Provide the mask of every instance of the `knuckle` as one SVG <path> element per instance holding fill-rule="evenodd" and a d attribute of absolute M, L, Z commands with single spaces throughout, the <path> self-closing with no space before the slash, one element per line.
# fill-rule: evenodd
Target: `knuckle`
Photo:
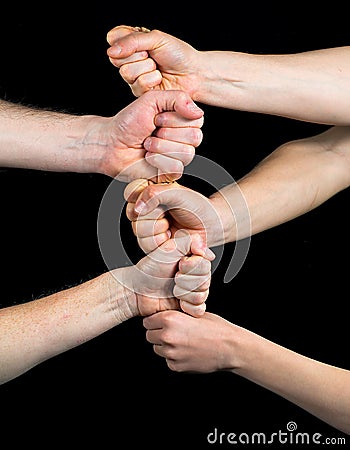
<path fill-rule="evenodd" d="M 120 66 L 119 71 L 119 72 L 121 76 L 124 80 L 130 80 L 132 79 L 130 67 L 130 64 L 124 64 Z"/>
<path fill-rule="evenodd" d="M 191 303 L 194 305 L 201 305 L 204 301 L 205 303 L 206 297 L 206 291 L 204 292 L 192 292 L 191 299 Z"/>
<path fill-rule="evenodd" d="M 168 368 L 174 372 L 182 372 L 181 368 L 178 366 L 177 362 L 173 359 L 167 358 L 166 360 Z"/>
<path fill-rule="evenodd" d="M 203 134 L 202 130 L 198 128 L 194 128 L 193 131 L 194 136 L 193 137 L 194 144 L 195 146 L 199 146 L 201 143 L 203 139 Z"/>

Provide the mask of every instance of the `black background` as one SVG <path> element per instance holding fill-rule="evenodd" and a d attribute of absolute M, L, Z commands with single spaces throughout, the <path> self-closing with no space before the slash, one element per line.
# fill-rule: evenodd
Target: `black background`
<path fill-rule="evenodd" d="M 89 444 L 94 448 L 168 448 L 176 444 L 200 449 L 208 447 L 205 436 L 216 427 L 222 432 L 273 432 L 286 429 L 288 421 L 296 421 L 299 431 L 339 437 L 341 433 L 278 396 L 248 381 L 227 373 L 198 375 L 172 373 L 146 342 L 141 319 L 136 318 L 81 346 L 43 363 L 23 375 L 0 387 L 0 423 L 2 438 L 8 436 L 12 443 L 6 449 L 31 445 L 50 449 L 52 444 L 85 446 Z M 108 60 L 106 34 L 113 26 L 124 24 L 157 28 L 181 38 L 200 50 L 232 50 L 256 53 L 288 53 L 350 44 L 350 29 L 346 21 L 347 12 L 333 2 L 328 9 L 312 3 L 221 3 L 211 5 L 131 3 L 124 5 L 103 0 L 96 2 L 6 4 L 1 9 L 1 78 L 0 87 L 2 99 L 80 114 L 113 115 L 134 100 L 131 91 Z M 349 242 L 348 191 L 343 191 L 312 212 L 252 238 L 248 256 L 242 269 L 230 283 L 222 283 L 233 246 L 227 245 L 220 265 L 214 273 L 208 309 L 275 342 L 313 358 L 350 369 L 345 302 L 348 297 L 348 267 L 346 259 Z M 96 227 L 100 202 L 111 181 L 108 177 L 96 174 L 51 173 L 3 168 L 0 173 L 1 205 L 1 307 L 31 300 L 79 283 L 107 271 L 99 249 Z M 326 126 L 200 105 L 205 110 L 204 140 L 196 152 L 222 165 L 236 180 L 283 142 L 312 135 L 325 130 Z M 121 229 L 134 262 L 141 254 L 127 224 Z M 196 181 L 184 178 L 184 182 L 196 189 Z"/>

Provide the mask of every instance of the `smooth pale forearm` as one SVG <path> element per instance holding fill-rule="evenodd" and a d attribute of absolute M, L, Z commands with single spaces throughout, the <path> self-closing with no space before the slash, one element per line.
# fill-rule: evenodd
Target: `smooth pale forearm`
<path fill-rule="evenodd" d="M 133 294 L 118 283 L 111 271 L 82 284 L 46 297 L 0 310 L 0 384 L 8 381 L 20 375 L 41 362 L 81 344 L 99 335 L 126 320 L 136 314 L 130 310 L 129 303 L 130 298 Z M 118 269 L 118 277 L 123 269 Z"/>
<path fill-rule="evenodd" d="M 193 100 L 216 106 L 281 116 L 310 122 L 334 125 L 350 125 L 350 111 L 348 106 L 350 102 L 350 47 L 339 47 L 286 55 L 257 55 L 237 52 L 219 51 L 199 52 L 199 62 L 196 66 L 196 74 L 199 78 L 198 87 Z"/>
<path fill-rule="evenodd" d="M 62 172 L 101 172 L 100 167 L 104 157 L 106 149 L 99 139 L 99 123 L 101 125 L 108 119 L 95 116 L 79 116 L 51 111 L 45 111 L 15 104 L 0 100 L 0 166 Z"/>
<path fill-rule="evenodd" d="M 320 362 L 294 352 L 268 340 L 245 329 L 232 325 L 231 357 L 227 351 L 227 367 L 231 366 L 230 371 L 247 379 L 279 395 L 295 404 L 317 417 L 344 432 L 350 434 L 350 372 L 346 370 Z"/>
<path fill-rule="evenodd" d="M 210 198 L 222 221 L 225 235 L 225 242 L 232 242 L 263 231 L 293 219 L 315 208 L 342 190 L 348 187 L 350 183 L 350 127 L 334 127 L 314 137 L 293 142 L 283 145 L 266 158 L 236 184 L 229 185 L 214 194 Z M 223 244 L 215 241 L 216 237 L 209 234 L 209 246 Z"/>

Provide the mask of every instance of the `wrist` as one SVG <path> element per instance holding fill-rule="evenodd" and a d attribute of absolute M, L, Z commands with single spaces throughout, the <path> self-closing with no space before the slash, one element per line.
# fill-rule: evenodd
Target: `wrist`
<path fill-rule="evenodd" d="M 71 146 L 76 149 L 77 165 L 77 172 L 86 173 L 98 173 L 114 177 L 117 173 L 116 163 L 114 155 L 114 148 L 109 131 L 110 127 L 106 126 L 111 119 L 107 117 L 95 116 L 81 116 L 80 123 L 76 130 L 75 141 Z M 115 167 L 112 174 L 109 167 Z"/>
<path fill-rule="evenodd" d="M 223 353 L 226 354 L 226 369 L 234 373 L 242 376 L 250 371 L 254 366 L 254 361 L 259 358 L 259 351 L 261 351 L 259 342 L 260 336 L 242 327 L 231 323 L 229 334 L 226 340 L 226 345 Z"/>
<path fill-rule="evenodd" d="M 59 112 L 42 110 L 16 105 L 6 102 L 0 102 L 1 129 L 0 156 L 0 166 L 61 172 L 97 172 L 106 151 L 104 143 L 99 137 L 98 129 L 102 129 L 101 125 L 108 119 L 90 115 L 81 116 Z"/>
<path fill-rule="evenodd" d="M 213 242 L 218 241 L 215 245 L 221 245 L 227 243 L 234 242 L 248 237 L 252 235 L 251 215 L 249 210 L 247 201 L 238 183 L 233 183 L 216 192 L 211 196 L 209 198 L 220 219 L 221 233 L 215 233 L 212 237 Z"/>
<path fill-rule="evenodd" d="M 208 247 L 214 247 L 222 245 L 236 240 L 235 228 L 235 218 L 232 210 L 230 204 L 226 201 L 224 197 L 218 193 L 216 193 L 208 198 L 215 212 L 216 217 L 215 226 L 211 225 L 207 227 L 207 243 Z"/>
<path fill-rule="evenodd" d="M 242 94 L 243 81 L 242 74 L 238 74 L 239 68 L 239 63 L 240 53 L 224 51 L 205 51 L 200 53 L 197 75 L 200 79 L 198 91 L 196 95 L 196 100 L 202 103 L 220 107 L 240 109 L 235 105 Z"/>
<path fill-rule="evenodd" d="M 121 323 L 134 317 L 139 315 L 137 307 L 137 302 L 136 295 L 130 287 L 131 280 L 130 278 L 132 267 L 125 267 L 116 269 L 109 272 L 108 287 L 108 301 L 110 310 L 117 322 L 117 323 Z"/>

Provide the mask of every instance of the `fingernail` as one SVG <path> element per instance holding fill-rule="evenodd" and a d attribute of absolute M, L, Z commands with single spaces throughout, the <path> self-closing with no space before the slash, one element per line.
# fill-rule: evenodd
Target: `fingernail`
<path fill-rule="evenodd" d="M 204 115 L 204 111 L 193 102 L 189 103 L 189 108 L 194 111 L 202 112 Z"/>
<path fill-rule="evenodd" d="M 108 49 L 108 52 L 109 56 L 115 57 L 119 56 L 122 50 L 120 46 L 116 45 L 114 45 Z"/>
<path fill-rule="evenodd" d="M 137 214 L 143 215 L 147 213 L 147 207 L 145 203 L 141 200 L 138 200 L 135 205 L 135 207 L 134 209 Z"/>
<path fill-rule="evenodd" d="M 216 258 L 216 255 L 215 254 L 211 249 L 207 248 L 206 251 L 206 257 L 210 260 L 212 260 Z"/>

